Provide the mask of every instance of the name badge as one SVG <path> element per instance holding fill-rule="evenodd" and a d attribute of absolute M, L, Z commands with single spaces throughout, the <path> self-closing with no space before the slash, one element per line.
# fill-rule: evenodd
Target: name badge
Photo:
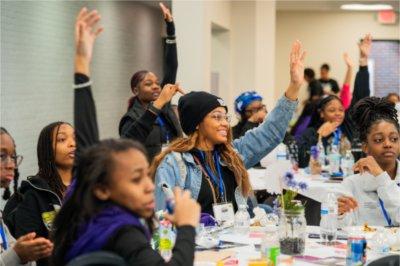
<path fill-rule="evenodd" d="M 214 214 L 215 219 L 217 220 L 219 224 L 228 225 L 233 225 L 234 223 L 234 213 L 233 204 L 231 203 L 220 203 L 218 204 L 213 204 L 213 208 Z"/>

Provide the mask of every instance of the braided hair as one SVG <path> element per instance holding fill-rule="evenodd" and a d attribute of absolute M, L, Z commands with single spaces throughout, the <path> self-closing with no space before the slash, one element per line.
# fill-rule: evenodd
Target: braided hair
<path fill-rule="evenodd" d="M 368 97 L 361 100 L 353 107 L 352 112 L 352 118 L 358 128 L 360 135 L 360 139 L 363 143 L 367 141 L 367 136 L 370 131 L 372 126 L 382 121 L 385 121 L 394 125 L 398 132 L 400 131 L 397 115 L 397 111 L 392 103 L 385 98 L 372 97 Z"/>
<path fill-rule="evenodd" d="M 58 121 L 59 122 L 54 122 L 44 127 L 40 133 L 38 141 L 37 148 L 38 167 L 39 169 L 37 175 L 44 179 L 48 184 L 51 190 L 57 194 L 61 199 L 66 187 L 62 181 L 61 177 L 57 169 L 55 159 L 56 145 L 53 149 L 53 140 L 55 136 L 57 136 L 59 130 L 61 126 L 65 124 L 69 125 L 69 123 Z"/>
<path fill-rule="evenodd" d="M 19 175 L 18 166 L 16 166 L 14 172 L 13 187 L 14 193 L 18 196 L 16 197 L 20 196 L 18 191 Z M 5 188 L 2 198 L 5 200 L 8 200 L 12 194 L 8 186 L 7 188 Z M 15 141 L 6 129 L 2 127 L 0 127 L 0 135 L 3 134 L 7 134 L 12 140 L 14 144 L 15 149 L 16 148 Z"/>

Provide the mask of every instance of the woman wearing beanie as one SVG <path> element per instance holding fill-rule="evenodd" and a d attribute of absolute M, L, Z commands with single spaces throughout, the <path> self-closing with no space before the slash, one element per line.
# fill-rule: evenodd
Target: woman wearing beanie
<path fill-rule="evenodd" d="M 304 68 L 303 63 L 305 54 L 302 50 L 301 43 L 297 41 L 293 44 L 290 56 L 290 83 L 283 97 L 279 100 L 275 108 L 260 126 L 246 133 L 243 137 L 232 142 L 232 133 L 230 129 L 227 108 L 222 99 L 206 92 L 192 92 L 180 97 L 178 107 L 182 129 L 188 137 L 175 140 L 168 148 L 154 159 L 151 169 L 151 175 L 155 176 L 156 194 L 156 210 L 165 209 L 165 198 L 162 187 L 164 183 L 171 187 L 179 187 L 191 190 L 193 198 L 197 200 L 201 206 L 203 213 L 214 214 L 213 209 L 214 203 L 232 203 L 235 211 L 239 205 L 246 204 L 246 199 L 251 190 L 247 169 L 254 165 L 280 143 L 284 136 L 289 122 L 296 108 L 298 93 L 303 80 L 303 74 Z"/>

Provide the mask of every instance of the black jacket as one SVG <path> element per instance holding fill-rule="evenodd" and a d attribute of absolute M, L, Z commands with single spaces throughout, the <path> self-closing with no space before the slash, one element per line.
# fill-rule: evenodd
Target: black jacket
<path fill-rule="evenodd" d="M 49 238 L 49 230 L 51 229 L 53 220 L 58 209 L 62 205 L 62 200 L 50 188 L 46 180 L 38 176 L 31 176 L 26 181 L 22 181 L 20 191 L 23 196 L 23 200 L 18 206 L 16 210 L 15 233 L 16 238 L 17 238 L 31 232 L 36 232 L 37 236 Z"/>
<path fill-rule="evenodd" d="M 354 105 L 360 100 L 370 95 L 369 80 L 369 74 L 367 66 L 360 66 L 359 70 L 357 73 L 355 81 L 353 95 L 351 104 L 347 111 L 346 111 L 344 120 L 341 127 L 343 133 L 351 143 L 354 157 L 356 161 L 362 156 L 362 152 L 360 150 L 361 144 L 359 139 L 359 135 L 354 122 L 351 117 L 351 111 Z M 306 130 L 305 131 L 298 140 L 297 143 L 299 155 L 299 167 L 303 168 L 308 166 L 310 157 L 310 148 L 318 143 L 319 134 L 317 133 L 319 126 L 314 126 L 316 127 L 311 127 Z M 322 139 L 324 145 L 327 145 L 332 137 L 332 135 Z"/>
<path fill-rule="evenodd" d="M 121 137 L 129 138 L 140 142 L 144 144 L 151 160 L 161 151 L 162 145 L 165 141 L 160 125 L 156 122 L 157 116 L 153 113 L 142 106 L 136 97 L 132 106 L 122 118 L 119 124 L 119 133 Z M 178 64 L 177 59 L 177 51 L 174 33 L 175 31 L 173 22 L 167 22 L 167 36 L 165 44 L 164 77 L 161 84 L 162 88 L 167 83 L 173 84 L 175 83 Z M 169 102 L 161 110 L 160 114 L 166 123 L 166 129 L 169 130 L 170 141 L 182 135 L 182 130 L 180 126 L 179 121 Z"/>
<path fill-rule="evenodd" d="M 165 262 L 158 252 L 152 249 L 149 242 L 142 231 L 136 227 L 126 226 L 121 229 L 113 236 L 109 240 L 103 250 L 114 252 L 124 258 L 128 265 L 147 266 L 163 265 L 178 266 L 178 265 L 185 266 L 193 265 L 195 242 L 195 229 L 190 226 L 184 226 L 177 229 L 177 236 L 171 260 L 169 262 Z"/>
<path fill-rule="evenodd" d="M 38 176 L 30 176 L 26 181 L 22 181 L 21 186 L 19 190 L 22 195 L 22 201 L 18 204 L 14 210 L 15 212 L 13 228 L 9 228 L 15 233 L 15 238 L 17 238 L 31 232 L 35 232 L 37 237 L 42 237 L 49 238 L 49 233 L 57 211 L 60 207 L 62 202 L 60 198 L 52 191 L 46 181 Z M 49 265 L 49 261 L 47 257 L 36 262 L 40 266 Z M 13 203 L 10 200 L 6 205 Z"/>

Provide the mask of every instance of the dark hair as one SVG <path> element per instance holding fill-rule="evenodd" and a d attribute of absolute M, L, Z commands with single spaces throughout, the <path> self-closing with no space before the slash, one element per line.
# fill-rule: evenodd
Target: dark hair
<path fill-rule="evenodd" d="M 325 64 L 322 64 L 320 69 L 322 69 L 320 70 L 324 69 L 328 71 L 330 70 L 330 67 L 327 63 L 323 63 Z"/>
<path fill-rule="evenodd" d="M 14 172 L 13 187 L 14 193 L 18 196 L 16 197 L 20 197 L 18 190 L 19 174 L 18 167 L 16 166 Z M 5 188 L 2 198 L 5 200 L 8 200 L 12 194 L 8 186 L 7 188 Z M 12 140 L 15 148 L 16 150 L 16 145 L 14 140 L 10 134 L 5 128 L 1 127 L 0 128 L 0 135 L 3 134 L 7 134 Z"/>
<path fill-rule="evenodd" d="M 131 78 L 130 84 L 132 93 L 134 93 L 134 89 L 136 88 L 149 72 L 150 71 L 144 70 L 140 70 L 133 74 L 133 75 Z M 131 97 L 128 102 L 128 111 L 132 106 L 136 95 L 135 95 Z"/>
<path fill-rule="evenodd" d="M 304 76 L 306 76 L 312 80 L 316 79 L 315 78 L 315 73 L 313 69 L 311 68 L 305 68 L 304 71 Z"/>
<path fill-rule="evenodd" d="M 69 125 L 71 124 L 62 121 L 58 121 L 50 124 L 43 128 L 40 133 L 37 146 L 38 171 L 37 175 L 46 180 L 51 190 L 55 193 L 61 198 L 63 197 L 63 194 L 67 187 L 64 185 L 57 169 L 57 166 L 55 162 L 56 145 L 53 149 L 53 139 L 58 133 L 60 126 L 64 124 Z"/>
<path fill-rule="evenodd" d="M 107 139 L 87 149 L 83 153 L 75 163 L 74 182 L 71 193 L 67 198 L 54 221 L 54 232 L 53 239 L 54 243 L 53 260 L 54 265 L 64 265 L 66 253 L 77 237 L 78 227 L 103 209 L 108 204 L 98 199 L 93 192 L 95 187 L 100 184 L 107 185 L 110 181 L 111 173 L 113 172 L 115 163 L 113 155 L 116 153 L 123 152 L 132 149 L 139 151 L 146 155 L 145 149 L 140 143 L 125 139 Z"/>
<path fill-rule="evenodd" d="M 321 118 L 320 113 L 325 109 L 328 104 L 334 100 L 338 100 L 342 105 L 340 98 L 335 95 L 330 95 L 328 96 L 323 98 L 318 102 L 314 113 L 313 114 L 311 118 L 309 127 L 319 128 L 323 123 L 324 122 Z"/>
<path fill-rule="evenodd" d="M 316 80 L 312 80 L 309 84 L 308 89 L 310 94 L 309 96 L 309 100 L 310 100 L 315 96 L 317 96 L 322 97 L 324 94 L 323 88 L 320 82 Z"/>
<path fill-rule="evenodd" d="M 382 121 L 385 121 L 394 125 L 396 129 L 400 132 L 397 115 L 397 111 L 392 103 L 385 98 L 372 97 L 368 97 L 361 100 L 355 104 L 352 110 L 352 118 L 355 122 L 358 128 L 360 136 L 360 140 L 363 142 L 367 142 L 367 136 L 369 133 L 372 126 Z"/>

